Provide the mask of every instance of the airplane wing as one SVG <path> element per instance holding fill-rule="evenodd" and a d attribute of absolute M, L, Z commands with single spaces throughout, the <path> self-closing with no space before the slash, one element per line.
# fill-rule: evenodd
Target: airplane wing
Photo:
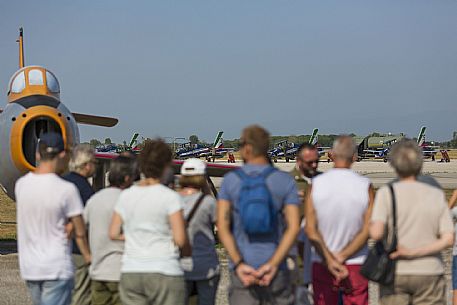
<path fill-rule="evenodd" d="M 207 163 L 207 172 L 210 177 L 223 177 L 227 173 L 233 170 L 238 168 L 238 166 L 229 165 L 221 164 Z M 99 161 L 104 162 L 108 162 L 118 157 L 119 154 L 115 153 L 107 152 L 95 152 L 95 156 Z M 181 167 L 184 162 L 183 160 L 173 160 L 173 168 L 175 173 L 179 175 Z"/>
<path fill-rule="evenodd" d="M 115 126 L 118 122 L 118 119 L 109 117 L 98 116 L 85 114 L 76 113 L 72 113 L 77 123 L 91 125 L 107 127 L 111 127 Z"/>
<path fill-rule="evenodd" d="M 363 152 L 368 153 L 373 153 L 373 154 L 382 152 L 382 150 L 374 150 L 366 149 L 364 150 L 363 151 Z"/>
<path fill-rule="evenodd" d="M 116 158 L 120 155 L 118 153 L 110 152 L 96 152 L 95 155 L 96 159 L 100 160 L 111 160 Z"/>
<path fill-rule="evenodd" d="M 222 177 L 227 173 L 238 168 L 238 166 L 229 165 L 213 163 L 207 163 L 207 174 L 211 177 Z M 184 161 L 180 160 L 174 160 L 173 163 L 173 168 L 176 174 L 180 174 L 180 169 Z"/>

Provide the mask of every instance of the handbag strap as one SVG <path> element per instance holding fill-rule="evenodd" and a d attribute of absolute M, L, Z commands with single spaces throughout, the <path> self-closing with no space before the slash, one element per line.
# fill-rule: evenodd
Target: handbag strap
<path fill-rule="evenodd" d="M 392 202 L 392 207 L 393 227 L 393 232 L 392 241 L 388 252 L 392 252 L 396 250 L 397 248 L 398 233 L 397 222 L 397 207 L 396 198 L 392 182 L 388 184 L 390 190 Z"/>
<path fill-rule="evenodd" d="M 199 206 L 203 200 L 206 195 L 205 193 L 202 193 L 197 200 L 194 205 L 192 209 L 186 219 L 186 227 L 188 226 L 190 222 L 197 210 Z"/>

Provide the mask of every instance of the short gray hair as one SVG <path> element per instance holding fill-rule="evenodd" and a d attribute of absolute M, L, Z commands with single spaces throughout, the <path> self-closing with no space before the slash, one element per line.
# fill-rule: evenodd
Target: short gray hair
<path fill-rule="evenodd" d="M 398 176 L 403 178 L 405 177 L 418 176 L 421 171 L 423 163 L 423 157 L 421 149 L 416 142 L 410 139 L 405 138 L 394 144 L 391 150 L 390 155 L 390 163 L 398 175 Z"/>
<path fill-rule="evenodd" d="M 81 169 L 94 158 L 95 151 L 94 153 L 94 151 L 89 144 L 80 144 L 76 146 L 75 146 L 72 151 L 71 156 L 69 163 L 69 170 L 72 171 L 77 171 Z"/>
<path fill-rule="evenodd" d="M 354 159 L 353 159 L 357 152 L 357 148 L 353 138 L 347 135 L 341 135 L 334 141 L 332 149 L 332 158 L 352 163 Z"/>

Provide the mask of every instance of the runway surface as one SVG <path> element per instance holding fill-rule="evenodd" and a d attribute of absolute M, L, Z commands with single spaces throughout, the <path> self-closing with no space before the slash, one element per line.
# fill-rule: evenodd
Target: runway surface
<path fill-rule="evenodd" d="M 392 167 L 387 163 L 380 161 L 363 161 L 354 163 L 353 168 L 356 172 L 369 178 L 376 189 L 396 178 L 396 175 Z M 428 161 L 424 161 L 423 172 L 425 174 L 434 177 L 444 189 L 457 189 L 457 160 L 451 160 L 451 163 L 443 163 Z M 283 160 L 279 160 L 274 165 L 281 170 L 288 171 L 292 170 L 296 163 L 292 162 L 287 163 Z M 333 168 L 333 163 L 321 162 L 319 164 L 319 170 L 324 172 L 332 168 Z M 213 181 L 216 187 L 219 187 L 222 180 L 221 178 L 212 178 Z M 234 165 L 241 166 L 242 162 L 238 162 Z M 218 163 L 222 163 L 222 161 L 215 161 Z"/>

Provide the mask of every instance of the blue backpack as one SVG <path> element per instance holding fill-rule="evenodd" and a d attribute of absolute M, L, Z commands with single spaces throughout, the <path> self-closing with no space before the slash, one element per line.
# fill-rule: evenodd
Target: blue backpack
<path fill-rule="evenodd" d="M 255 235 L 270 234 L 275 231 L 276 217 L 277 212 L 276 211 L 271 193 L 266 183 L 266 180 L 269 175 L 277 170 L 273 167 L 269 167 L 258 175 L 248 175 L 241 169 L 234 172 L 241 178 L 241 186 L 237 206 L 241 221 L 245 232 L 249 235 Z"/>

